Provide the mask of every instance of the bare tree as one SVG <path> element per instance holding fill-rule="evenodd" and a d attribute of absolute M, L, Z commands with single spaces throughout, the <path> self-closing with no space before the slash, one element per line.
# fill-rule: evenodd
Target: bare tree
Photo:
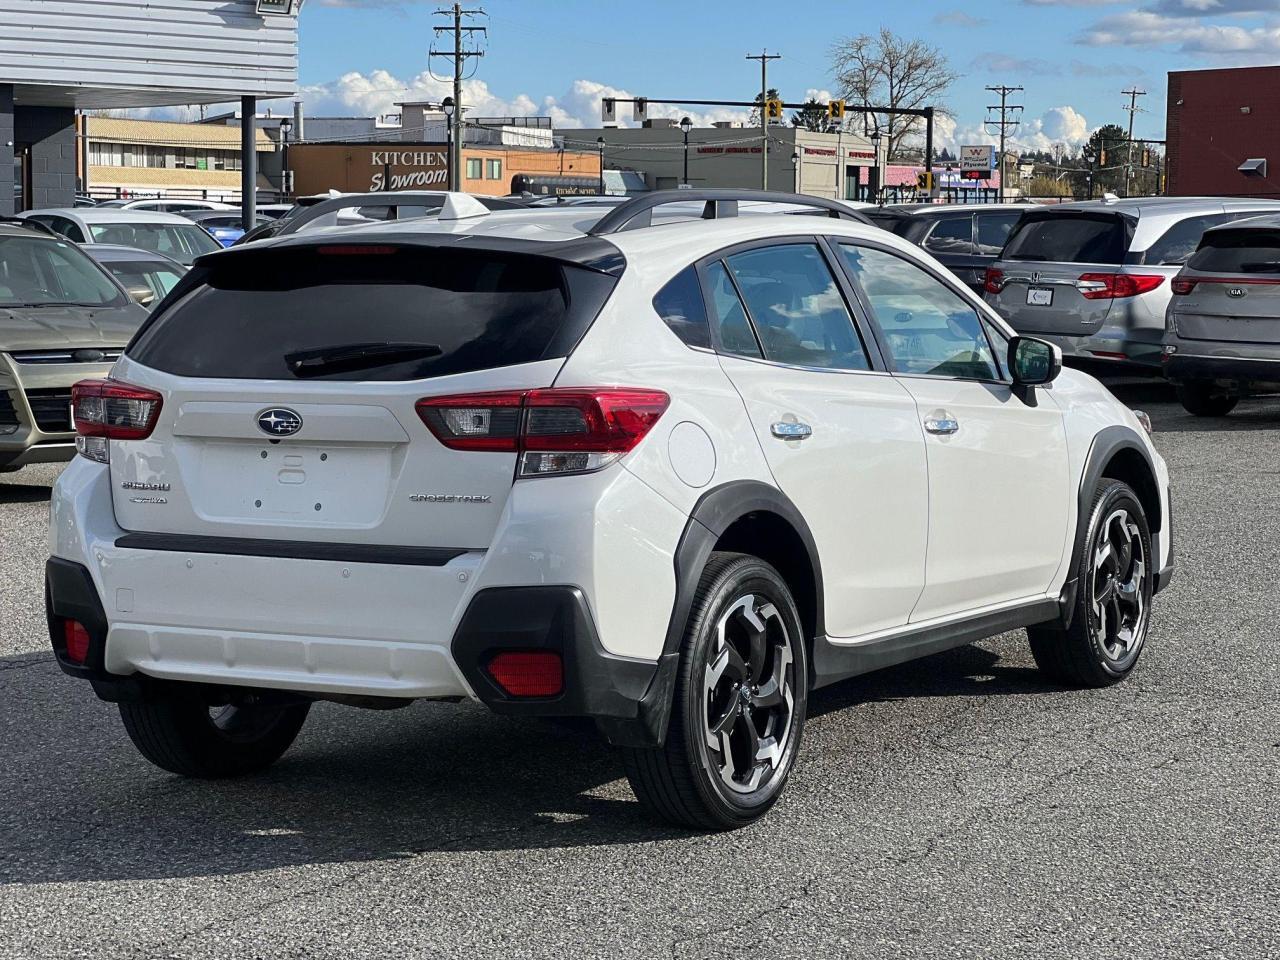
<path fill-rule="evenodd" d="M 957 77 L 941 50 L 918 39 L 910 40 L 897 35 L 887 28 L 882 28 L 877 35 L 864 34 L 839 40 L 831 48 L 832 73 L 852 112 L 860 104 L 896 108 L 920 109 L 932 105 L 941 113 L 946 113 L 940 102 Z M 889 158 L 893 158 L 901 152 L 904 141 L 923 129 L 923 118 L 891 113 L 883 119 L 882 134 L 886 140 Z"/>

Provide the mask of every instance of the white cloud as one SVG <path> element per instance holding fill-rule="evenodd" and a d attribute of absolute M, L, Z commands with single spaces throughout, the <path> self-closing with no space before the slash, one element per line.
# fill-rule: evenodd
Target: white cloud
<path fill-rule="evenodd" d="M 1191 17 L 1168 16 L 1148 10 L 1137 10 L 1103 17 L 1076 40 L 1080 44 L 1136 47 L 1175 47 L 1182 53 L 1203 55 L 1217 58 L 1241 60 L 1270 59 L 1280 54 L 1280 27 L 1261 26 L 1251 27 L 1205 23 Z"/>
<path fill-rule="evenodd" d="M 1087 141 L 1090 131 L 1087 119 L 1072 106 L 1064 105 L 1050 108 L 1039 117 L 1025 119 L 1018 129 L 1009 135 L 1008 142 L 1014 149 L 1048 151 L 1057 143 L 1063 143 L 1072 149 Z M 955 154 L 961 145 L 998 144 L 998 137 L 988 132 L 983 125 L 960 125 L 953 117 L 941 116 L 935 120 L 935 149 L 946 148 Z"/>

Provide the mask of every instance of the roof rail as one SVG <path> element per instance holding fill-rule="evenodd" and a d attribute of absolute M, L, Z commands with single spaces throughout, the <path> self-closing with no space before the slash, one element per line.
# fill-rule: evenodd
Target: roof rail
<path fill-rule="evenodd" d="M 704 202 L 702 219 L 716 219 L 739 216 L 738 202 L 773 202 L 825 210 L 830 217 L 870 224 L 870 219 L 835 200 L 793 193 L 742 188 L 706 188 L 696 189 L 659 190 L 639 196 L 615 208 L 588 231 L 589 235 L 600 236 L 652 226 L 652 211 L 657 207 L 678 203 Z"/>

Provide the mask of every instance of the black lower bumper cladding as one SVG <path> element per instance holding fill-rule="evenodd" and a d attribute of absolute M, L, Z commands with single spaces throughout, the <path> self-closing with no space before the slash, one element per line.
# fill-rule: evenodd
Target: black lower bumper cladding
<path fill-rule="evenodd" d="M 571 586 L 488 588 L 475 594 L 452 640 L 452 656 L 478 697 L 495 712 L 508 715 L 592 718 L 611 744 L 635 746 L 655 746 L 664 734 L 670 709 L 670 687 L 678 661 L 677 655 L 665 655 L 657 662 L 620 657 L 607 653 L 602 647 L 582 590 Z M 548 698 L 515 698 L 506 693 L 487 672 L 486 666 L 496 653 L 510 651 L 558 651 L 563 661 L 564 683 L 562 694 Z"/>
<path fill-rule="evenodd" d="M 68 675 L 89 680 L 99 698 L 112 702 L 143 699 L 145 678 L 107 673 L 104 662 L 108 624 L 100 598 L 89 572 L 83 565 L 52 556 L 46 563 L 46 615 L 51 644 L 59 666 Z M 79 621 L 89 635 L 88 654 L 83 664 L 71 660 L 67 654 L 63 624 L 69 620 Z"/>

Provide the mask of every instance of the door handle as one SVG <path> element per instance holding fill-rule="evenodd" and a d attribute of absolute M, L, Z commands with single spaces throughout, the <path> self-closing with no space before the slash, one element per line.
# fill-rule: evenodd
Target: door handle
<path fill-rule="evenodd" d="M 936 435 L 951 435 L 957 433 L 960 427 L 959 421 L 950 415 L 942 412 L 928 417 L 923 421 L 926 432 Z"/>
<path fill-rule="evenodd" d="M 808 424 L 797 422 L 775 422 L 771 424 L 771 434 L 776 438 L 786 440 L 802 440 L 811 436 L 813 431 Z"/>

